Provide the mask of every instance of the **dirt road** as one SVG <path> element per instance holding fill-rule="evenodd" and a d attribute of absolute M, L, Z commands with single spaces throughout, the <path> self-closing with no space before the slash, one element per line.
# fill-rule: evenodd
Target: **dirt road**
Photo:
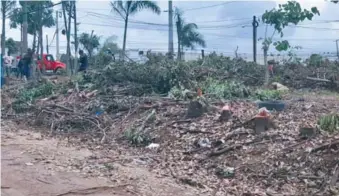
<path fill-rule="evenodd" d="M 197 191 L 192 188 L 177 184 L 171 177 L 165 177 L 154 174 L 136 163 L 120 164 L 113 161 L 109 163 L 100 161 L 100 151 L 96 152 L 85 149 L 81 149 L 73 147 L 68 147 L 60 140 L 48 138 L 44 138 L 40 133 L 29 130 L 19 129 L 12 121 L 2 121 L 1 134 L 1 151 L 2 155 L 1 166 L 1 196 L 72 196 L 89 195 L 96 196 L 117 195 L 121 196 L 144 195 L 156 196 L 179 195 L 187 196 L 192 195 L 201 195 Z"/>

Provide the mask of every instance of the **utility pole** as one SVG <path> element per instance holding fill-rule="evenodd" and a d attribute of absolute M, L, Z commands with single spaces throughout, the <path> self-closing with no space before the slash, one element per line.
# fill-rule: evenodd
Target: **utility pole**
<path fill-rule="evenodd" d="M 259 25 L 259 24 L 256 19 L 256 16 L 253 16 L 253 20 L 252 24 L 253 28 L 253 60 L 256 64 L 257 47 L 257 28 Z"/>
<path fill-rule="evenodd" d="M 170 58 L 171 59 L 173 59 L 174 55 L 173 36 L 173 13 L 172 0 L 169 0 L 168 3 L 169 11 L 168 9 L 169 25 L 169 38 L 168 36 L 169 40 L 168 51 Z"/>
<path fill-rule="evenodd" d="M 74 3 L 74 38 L 75 44 L 74 42 L 75 47 L 75 51 L 74 66 L 74 70 L 72 70 L 72 73 L 76 73 L 78 68 L 78 51 L 77 53 L 78 48 L 78 44 L 77 27 L 77 16 L 76 5 L 76 1 L 72 2 Z"/>
<path fill-rule="evenodd" d="M 339 39 L 337 39 L 336 42 L 337 56 L 339 61 L 339 46 L 338 45 Z"/>
<path fill-rule="evenodd" d="M 48 34 L 46 34 L 46 51 L 48 55 L 49 53 L 49 47 L 48 38 Z"/>
<path fill-rule="evenodd" d="M 56 11 L 56 59 L 59 60 L 59 22 L 58 24 L 59 19 L 58 21 L 59 15 L 59 11 Z"/>
<path fill-rule="evenodd" d="M 20 28 L 21 37 L 20 40 L 20 47 L 21 45 L 20 50 L 20 55 L 22 58 L 23 50 L 23 26 L 21 23 Z"/>
<path fill-rule="evenodd" d="M 26 53 L 28 46 L 28 41 L 27 39 L 28 35 L 28 31 L 27 14 L 27 1 L 23 1 L 23 14 L 24 12 L 23 17 L 23 49 L 22 49 L 24 53 Z"/>

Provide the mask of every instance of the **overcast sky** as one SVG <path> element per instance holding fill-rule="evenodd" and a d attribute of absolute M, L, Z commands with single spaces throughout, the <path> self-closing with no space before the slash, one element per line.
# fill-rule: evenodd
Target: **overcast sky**
<path fill-rule="evenodd" d="M 173 1 L 173 6 L 180 8 L 184 11 L 184 17 L 187 22 L 195 22 L 199 27 L 199 32 L 203 34 L 207 44 L 206 51 L 216 51 L 220 53 L 233 55 L 236 48 L 239 47 L 238 53 L 252 53 L 252 28 L 251 23 L 254 15 L 260 17 L 265 11 L 273 8 L 285 1 L 276 1 L 270 0 L 267 1 Z M 297 27 L 290 26 L 284 30 L 285 38 L 289 40 L 292 45 L 302 46 L 304 48 L 298 52 L 301 54 L 310 54 L 313 52 L 336 52 L 335 40 L 339 38 L 339 4 L 335 4 L 321 0 L 300 0 L 301 5 L 305 8 L 309 8 L 316 6 L 322 15 L 315 17 L 313 21 L 307 21 L 298 25 Z M 149 49 L 161 51 L 167 51 L 168 45 L 168 12 L 163 12 L 159 16 L 148 11 L 143 11 L 130 18 L 130 20 L 127 37 L 127 49 Z M 85 32 L 90 33 L 93 29 L 95 34 L 101 36 L 102 41 L 113 35 L 117 36 L 117 41 L 120 46 L 122 45 L 123 31 L 123 23 L 119 15 L 112 13 L 109 1 L 91 1 L 79 0 L 77 6 L 78 20 L 81 24 L 79 29 L 80 33 Z M 55 54 L 55 49 L 56 41 L 54 37 L 55 32 L 55 28 L 44 28 L 44 34 L 48 34 L 50 43 L 50 53 Z M 19 41 L 20 39 L 20 29 L 10 29 L 6 20 L 6 38 L 11 37 Z M 60 47 L 61 53 L 66 51 L 66 38 L 60 34 Z M 163 11 L 168 9 L 168 1 L 156 1 Z M 258 29 L 258 38 L 264 37 L 264 26 L 260 25 Z M 63 28 L 63 18 L 60 18 L 58 27 Z M 140 20 L 142 22 L 156 23 L 157 25 L 140 24 Z M 174 34 L 175 50 L 177 41 L 176 36 L 176 31 Z M 31 48 L 32 37 L 29 35 L 29 45 Z M 56 6 L 54 10 L 61 10 L 61 6 Z M 259 41 L 258 48 L 260 54 L 261 43 Z M 52 0 L 55 4 L 59 0 Z M 200 50 L 199 46 L 196 50 Z"/>

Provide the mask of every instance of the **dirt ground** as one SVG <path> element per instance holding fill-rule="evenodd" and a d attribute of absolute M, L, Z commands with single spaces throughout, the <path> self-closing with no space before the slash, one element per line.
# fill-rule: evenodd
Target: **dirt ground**
<path fill-rule="evenodd" d="M 100 158 L 104 156 L 100 150 L 94 151 L 87 149 L 67 146 L 66 142 L 56 139 L 44 138 L 40 133 L 30 130 L 24 130 L 14 123 L 10 121 L 2 120 L 1 135 L 1 195 L 6 196 L 70 196 L 91 195 L 96 196 L 115 195 L 124 196 L 141 195 L 150 196 L 181 195 L 186 196 L 203 194 L 192 188 L 182 185 L 177 184 L 171 177 L 161 176 L 151 173 L 137 161 L 121 164 L 113 160 L 107 161 L 107 154 L 105 162 Z M 119 159 L 124 159 L 123 154 Z M 88 160 L 92 160 L 89 165 Z"/>

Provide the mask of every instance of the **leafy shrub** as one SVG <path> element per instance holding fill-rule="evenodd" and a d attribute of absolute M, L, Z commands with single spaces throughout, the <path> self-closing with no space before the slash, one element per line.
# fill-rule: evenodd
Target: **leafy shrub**
<path fill-rule="evenodd" d="M 132 128 L 127 130 L 124 133 L 125 138 L 133 145 L 138 146 L 145 146 L 151 143 L 151 137 L 149 135 L 142 132 L 138 131 L 135 129 Z"/>
<path fill-rule="evenodd" d="M 48 82 L 35 87 L 20 90 L 18 94 L 17 95 L 17 99 L 14 101 L 12 106 L 14 110 L 15 111 L 19 113 L 19 112 L 23 112 L 30 109 L 30 103 L 32 103 L 35 99 L 39 98 L 46 97 L 52 94 L 54 89 L 55 88 L 53 84 L 49 82 Z"/>
<path fill-rule="evenodd" d="M 36 98 L 45 97 L 46 97 L 52 94 L 53 92 L 54 86 L 52 83 L 48 82 L 35 87 L 28 89 L 22 89 L 17 96 L 19 101 L 30 102 L 34 101 Z"/>
<path fill-rule="evenodd" d="M 326 131 L 331 133 L 339 131 L 339 114 L 330 114 L 322 117 L 318 120 L 318 124 L 322 130 Z"/>
<path fill-rule="evenodd" d="M 247 87 L 240 83 L 233 81 L 226 82 L 226 81 L 223 82 L 219 81 L 209 78 L 209 79 L 205 81 L 202 85 L 202 89 L 204 93 L 209 94 L 215 97 L 220 98 L 229 99 L 242 98 L 246 98 L 250 96 L 250 91 Z"/>
<path fill-rule="evenodd" d="M 254 97 L 262 101 L 275 100 L 280 100 L 282 97 L 281 92 L 276 90 L 257 90 Z"/>

